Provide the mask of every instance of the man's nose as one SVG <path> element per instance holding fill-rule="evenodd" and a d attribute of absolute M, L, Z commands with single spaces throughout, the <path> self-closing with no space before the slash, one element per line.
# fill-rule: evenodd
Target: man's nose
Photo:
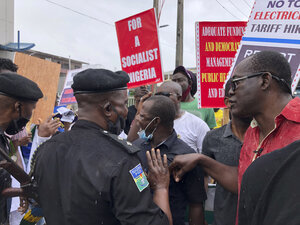
<path fill-rule="evenodd" d="M 231 86 L 228 93 L 229 95 L 229 97 L 234 95 L 235 94 L 235 90 L 234 92 L 232 87 L 233 86 Z"/>

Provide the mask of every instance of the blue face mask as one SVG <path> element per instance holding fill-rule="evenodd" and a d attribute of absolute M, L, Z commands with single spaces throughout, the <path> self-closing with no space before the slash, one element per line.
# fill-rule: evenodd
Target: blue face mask
<path fill-rule="evenodd" d="M 156 117 L 152 119 L 148 124 L 144 130 L 140 130 L 138 133 L 139 137 L 140 138 L 148 142 L 150 142 L 152 140 L 154 132 L 156 131 L 156 127 L 152 132 L 152 133 L 147 136 L 146 133 L 146 131 L 150 124 L 157 118 L 159 117 Z"/>

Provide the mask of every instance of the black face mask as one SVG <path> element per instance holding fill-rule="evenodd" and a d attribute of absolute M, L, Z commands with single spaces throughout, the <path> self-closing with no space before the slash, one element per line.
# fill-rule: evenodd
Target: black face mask
<path fill-rule="evenodd" d="M 19 118 L 15 120 L 12 120 L 9 124 L 6 130 L 4 131 L 9 135 L 14 135 L 21 131 L 26 125 L 29 121 L 29 119 L 22 117 L 21 112 L 21 107 L 18 109 L 20 109 L 19 114 Z"/>
<path fill-rule="evenodd" d="M 113 111 L 117 114 L 118 118 L 117 116 L 117 120 L 114 124 L 113 122 L 109 120 L 107 121 L 108 123 L 108 130 L 110 133 L 118 135 L 124 130 L 125 126 L 125 119 L 121 116 L 117 112 L 113 106 Z"/>

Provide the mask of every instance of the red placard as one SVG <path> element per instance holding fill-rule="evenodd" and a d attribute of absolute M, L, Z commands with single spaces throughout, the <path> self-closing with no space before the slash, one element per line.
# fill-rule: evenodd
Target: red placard
<path fill-rule="evenodd" d="M 234 61 L 237 50 L 246 26 L 247 22 L 196 22 L 196 42 L 197 64 L 198 86 L 199 95 L 198 100 L 198 106 L 201 108 L 222 108 L 226 107 L 224 104 L 224 90 L 223 86 L 231 66 Z"/>
<path fill-rule="evenodd" d="M 163 76 L 159 45 L 158 32 L 155 13 L 154 9 L 151 9 L 119 21 L 115 22 L 117 34 L 120 54 L 122 70 L 128 73 L 130 80 L 128 84 L 128 88 L 131 88 L 143 85 L 158 83 L 163 81 Z"/>

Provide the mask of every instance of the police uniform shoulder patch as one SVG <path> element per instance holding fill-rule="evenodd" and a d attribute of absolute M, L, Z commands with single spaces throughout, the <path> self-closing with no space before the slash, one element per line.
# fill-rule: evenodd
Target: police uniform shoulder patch
<path fill-rule="evenodd" d="M 138 164 L 138 165 L 129 171 L 139 191 L 141 192 L 146 188 L 148 187 L 149 183 L 146 177 L 142 168 L 141 164 Z"/>
<path fill-rule="evenodd" d="M 118 136 L 119 135 L 112 134 L 106 131 L 103 131 L 103 135 L 104 134 L 109 137 L 116 143 L 124 149 L 130 154 L 133 154 L 139 151 L 140 151 L 140 149 L 131 143 L 124 139 Z"/>

